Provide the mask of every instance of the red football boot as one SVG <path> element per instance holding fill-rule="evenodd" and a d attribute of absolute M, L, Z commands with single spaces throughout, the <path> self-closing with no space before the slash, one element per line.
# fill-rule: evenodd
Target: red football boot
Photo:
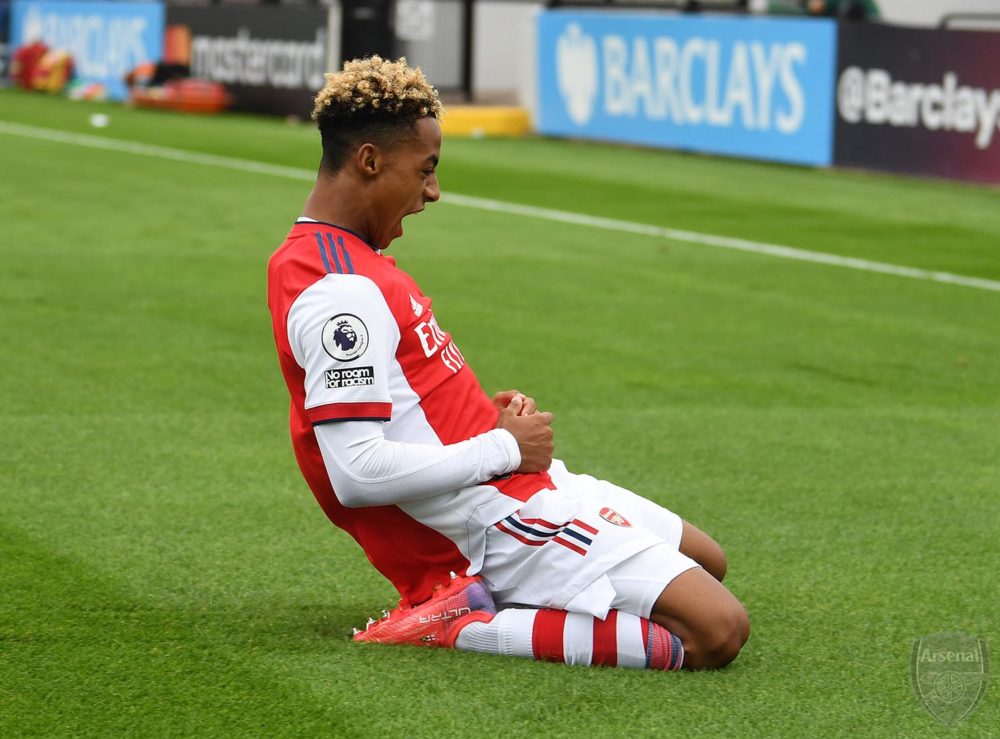
<path fill-rule="evenodd" d="M 451 648 L 462 628 L 472 622 L 489 622 L 497 612 L 491 595 L 480 577 L 455 577 L 446 585 L 438 585 L 430 599 L 419 605 L 410 607 L 401 605 L 378 620 L 370 620 L 363 631 L 355 629 L 353 641 L 395 644 L 410 644 L 424 646 Z"/>

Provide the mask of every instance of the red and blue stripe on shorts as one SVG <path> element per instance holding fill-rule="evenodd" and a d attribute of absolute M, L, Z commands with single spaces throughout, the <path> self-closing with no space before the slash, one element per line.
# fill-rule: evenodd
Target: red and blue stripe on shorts
<path fill-rule="evenodd" d="M 516 512 L 494 525 L 498 530 L 516 539 L 525 545 L 540 547 L 552 541 L 580 555 L 585 557 L 599 530 L 577 519 L 560 524 L 555 524 L 540 518 L 521 518 Z"/>

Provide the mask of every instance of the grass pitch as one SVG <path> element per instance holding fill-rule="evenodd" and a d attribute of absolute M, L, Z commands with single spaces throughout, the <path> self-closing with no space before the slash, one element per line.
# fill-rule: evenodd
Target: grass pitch
<path fill-rule="evenodd" d="M 297 472 L 286 433 L 287 398 L 275 358 L 264 291 L 265 264 L 298 213 L 309 183 L 0 134 L 0 348 L 3 358 L 0 448 L 0 735 L 380 736 L 991 735 L 1000 724 L 995 686 L 956 731 L 943 730 L 920 706 L 908 683 L 912 640 L 939 631 L 966 631 L 997 646 L 1000 472 L 1000 294 L 439 204 L 411 220 L 392 253 L 434 299 L 436 312 L 488 390 L 519 387 L 556 414 L 557 452 L 572 469 L 606 477 L 667 505 L 715 536 L 731 556 L 728 584 L 749 609 L 754 633 L 739 660 L 721 672 L 669 675 L 563 666 L 444 651 L 353 645 L 349 628 L 395 600 L 349 537 L 328 524 Z M 543 140 L 446 140 L 440 174 L 444 190 L 1000 280 L 1000 192 L 974 187 Z M 2 92 L 0 119 L 310 169 L 317 161 L 318 137 L 311 129 L 251 118 L 190 118 Z M 86 123 L 92 111 L 110 113 L 111 126 L 97 132 Z"/>

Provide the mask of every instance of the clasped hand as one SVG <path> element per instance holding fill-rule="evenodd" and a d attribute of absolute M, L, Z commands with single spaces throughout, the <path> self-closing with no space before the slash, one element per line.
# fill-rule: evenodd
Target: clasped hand
<path fill-rule="evenodd" d="M 547 470 L 551 464 L 554 447 L 553 442 L 553 432 L 551 426 L 553 414 L 549 412 L 539 412 L 535 401 L 516 390 L 508 390 L 496 394 L 491 401 L 500 412 L 496 427 L 505 429 L 513 435 L 518 444 L 521 456 L 521 463 L 516 472 L 527 473 Z"/>

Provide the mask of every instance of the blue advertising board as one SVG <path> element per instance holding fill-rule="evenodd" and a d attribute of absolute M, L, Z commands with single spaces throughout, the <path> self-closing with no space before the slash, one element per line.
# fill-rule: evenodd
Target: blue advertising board
<path fill-rule="evenodd" d="M 544 134 L 614 141 L 812 165 L 828 165 L 832 162 L 833 92 L 836 63 L 836 23 L 823 19 L 706 18 L 702 17 L 553 10 L 539 15 L 539 131 Z"/>
<path fill-rule="evenodd" d="M 164 8 L 160 2 L 88 2 L 81 0 L 13 0 L 10 35 L 12 49 L 39 39 L 51 48 L 70 51 L 74 61 L 76 78 L 85 82 L 99 82 L 106 87 L 109 98 L 118 100 L 126 98 L 127 91 L 123 77 L 141 62 L 160 60 L 162 53 L 164 26 Z"/>

